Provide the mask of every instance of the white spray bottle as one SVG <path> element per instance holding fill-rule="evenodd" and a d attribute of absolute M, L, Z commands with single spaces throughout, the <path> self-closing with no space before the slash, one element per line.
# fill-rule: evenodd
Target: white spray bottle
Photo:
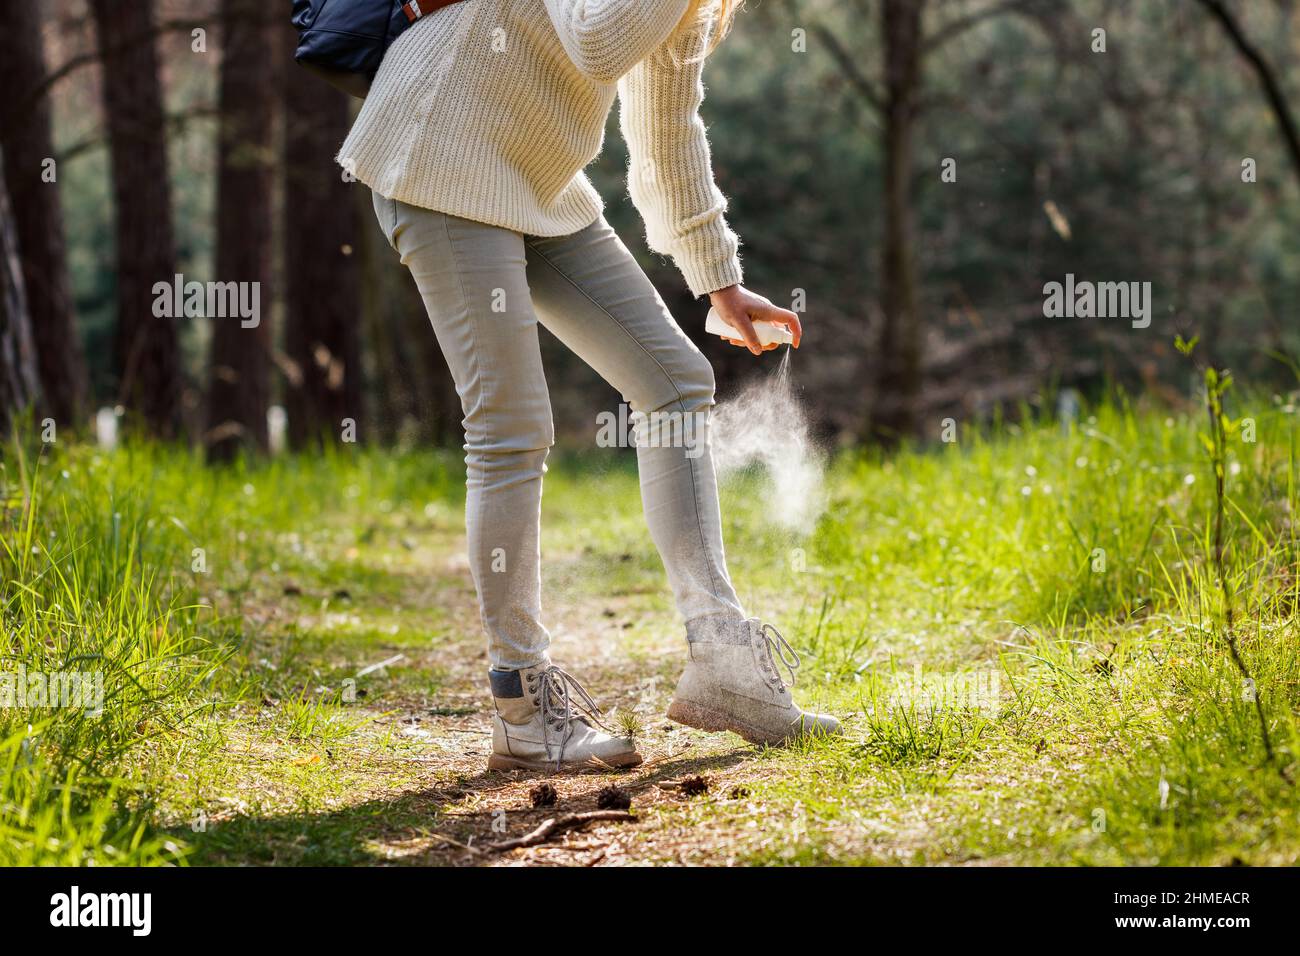
<path fill-rule="evenodd" d="M 787 328 L 764 322 L 755 322 L 754 328 L 760 344 L 764 346 L 775 344 L 780 345 L 793 345 L 793 336 Z M 709 309 L 705 325 L 705 331 L 725 338 L 740 339 L 740 333 L 724 322 L 714 307 Z"/>

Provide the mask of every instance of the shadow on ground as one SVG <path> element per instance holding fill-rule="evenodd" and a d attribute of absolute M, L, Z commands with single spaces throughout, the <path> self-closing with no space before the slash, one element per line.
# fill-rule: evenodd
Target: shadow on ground
<path fill-rule="evenodd" d="M 335 811 L 246 816 L 210 823 L 202 833 L 176 827 L 171 834 L 192 846 L 191 865 L 441 865 L 480 866 L 511 862 L 511 855 L 485 849 L 490 843 L 523 835 L 553 816 L 597 809 L 597 792 L 612 784 L 629 793 L 639 821 L 598 825 L 604 835 L 625 828 L 643 828 L 655 817 L 655 807 L 685 799 L 670 783 L 682 778 L 718 772 L 740 765 L 755 753 L 748 747 L 720 754 L 660 758 L 627 773 L 584 772 L 552 775 L 535 773 L 487 771 L 438 786 L 371 800 Z M 529 790 L 542 781 L 551 783 L 560 794 L 556 806 L 532 808 Z"/>

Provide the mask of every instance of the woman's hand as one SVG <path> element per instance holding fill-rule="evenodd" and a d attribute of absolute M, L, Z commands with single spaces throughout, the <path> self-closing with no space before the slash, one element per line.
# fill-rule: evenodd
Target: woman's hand
<path fill-rule="evenodd" d="M 723 339 L 736 346 L 748 348 L 753 354 L 758 355 L 764 351 L 777 348 L 777 344 L 760 345 L 753 323 L 762 322 L 786 327 L 792 335 L 794 348 L 798 348 L 801 337 L 801 325 L 798 317 L 794 312 L 778 307 L 766 298 L 748 290 L 740 285 L 732 285 L 709 294 L 711 304 L 723 321 L 738 333 L 738 338 L 727 337 Z"/>

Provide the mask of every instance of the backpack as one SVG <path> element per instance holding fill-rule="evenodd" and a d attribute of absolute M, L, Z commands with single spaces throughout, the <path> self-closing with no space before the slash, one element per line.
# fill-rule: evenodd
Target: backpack
<path fill-rule="evenodd" d="M 365 97 L 387 49 L 414 21 L 458 0 L 292 0 L 292 23 L 299 36 L 294 60 L 351 95 L 361 98 Z"/>

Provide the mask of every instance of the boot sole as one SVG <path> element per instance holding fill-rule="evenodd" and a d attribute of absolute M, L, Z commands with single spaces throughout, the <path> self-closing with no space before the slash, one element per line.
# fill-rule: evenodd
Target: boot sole
<path fill-rule="evenodd" d="M 782 744 L 800 735 L 799 729 L 777 735 L 723 712 L 694 702 L 674 700 L 667 711 L 668 718 L 678 723 L 701 730 L 712 732 L 729 731 L 737 734 L 750 743 L 771 746 Z"/>
<path fill-rule="evenodd" d="M 637 752 L 607 758 L 598 758 L 601 763 L 585 761 L 566 761 L 561 764 L 558 771 L 553 761 L 539 761 L 498 754 L 489 755 L 487 770 L 524 770 L 559 772 L 600 768 L 601 764 L 615 768 L 630 768 L 640 765 L 644 758 Z"/>

